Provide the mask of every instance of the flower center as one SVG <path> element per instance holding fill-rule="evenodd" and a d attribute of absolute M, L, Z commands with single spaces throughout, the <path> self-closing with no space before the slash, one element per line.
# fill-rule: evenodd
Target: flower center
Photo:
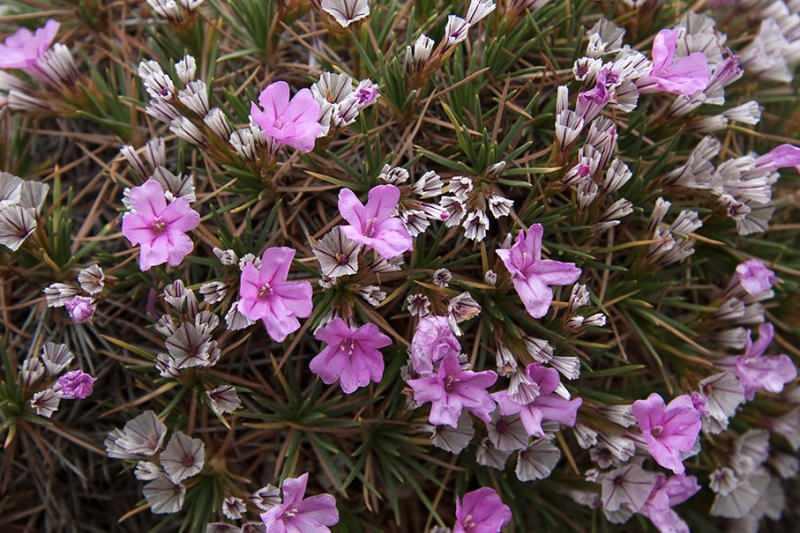
<path fill-rule="evenodd" d="M 152 223 L 151 227 L 153 232 L 157 234 L 160 234 L 164 232 L 166 228 L 166 224 L 164 221 L 157 217 Z"/>
<path fill-rule="evenodd" d="M 292 507 L 285 512 L 285 516 L 288 518 L 292 518 L 296 516 L 299 512 L 298 508 L 296 507 Z"/>
<path fill-rule="evenodd" d="M 272 290 L 271 285 L 267 282 L 265 282 L 259 289 L 257 294 L 258 298 L 265 298 L 271 294 Z"/>
<path fill-rule="evenodd" d="M 193 466 L 194 464 L 194 457 L 191 455 L 185 455 L 182 462 L 183 466 L 188 467 L 186 468 Z"/>
<path fill-rule="evenodd" d="M 652 428 L 651 433 L 654 437 L 658 438 L 659 437 L 663 434 L 664 429 L 662 426 L 658 425 Z"/>
<path fill-rule="evenodd" d="M 343 340 L 339 347 L 340 351 L 348 355 L 348 356 L 352 356 L 354 352 L 356 347 L 356 343 L 353 339 Z"/>
<path fill-rule="evenodd" d="M 375 226 L 376 220 L 375 218 L 368 218 L 365 227 L 365 235 L 369 237 L 372 237 L 375 230 Z"/>
<path fill-rule="evenodd" d="M 473 530 L 476 526 L 476 524 L 472 516 L 473 515 L 467 515 L 462 522 L 463 527 L 465 531 L 469 531 Z"/>
<path fill-rule="evenodd" d="M 447 392 L 452 392 L 454 388 L 456 383 L 456 379 L 452 376 L 448 376 L 445 380 L 444 383 L 444 387 Z"/>
<path fill-rule="evenodd" d="M 335 259 L 337 264 L 341 266 L 346 265 L 348 262 L 348 256 L 345 254 L 340 252 L 336 254 Z"/>

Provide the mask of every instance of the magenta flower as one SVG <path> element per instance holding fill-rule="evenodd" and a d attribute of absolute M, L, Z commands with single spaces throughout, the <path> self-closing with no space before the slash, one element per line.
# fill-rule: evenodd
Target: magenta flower
<path fill-rule="evenodd" d="M 745 353 L 736 357 L 724 357 L 717 365 L 735 374 L 743 386 L 746 398 L 751 401 L 757 391 L 764 390 L 774 393 L 780 393 L 786 383 L 793 381 L 797 376 L 797 369 L 789 356 L 784 354 L 769 356 L 764 355 L 774 337 L 774 328 L 772 324 L 766 323 L 759 326 L 759 337 L 755 344 L 752 340 L 752 335 L 748 336 Z"/>
<path fill-rule="evenodd" d="M 461 347 L 449 324 L 447 317 L 428 315 L 420 320 L 418 324 L 412 340 L 410 352 L 412 367 L 417 374 L 424 375 L 432 373 L 436 364 L 447 356 L 458 356 L 461 352 Z"/>
<path fill-rule="evenodd" d="M 771 270 L 761 261 L 757 259 L 750 259 L 739 264 L 736 268 L 735 278 L 744 290 L 751 296 L 756 296 L 770 290 L 776 279 L 775 273 Z"/>
<path fill-rule="evenodd" d="M 494 385 L 497 379 L 496 373 L 492 371 L 475 372 L 463 369 L 456 356 L 450 354 L 442 360 L 436 374 L 408 381 L 414 393 L 414 400 L 421 404 L 430 402 L 432 406 L 428 421 L 433 425 L 447 425 L 454 428 L 458 427 L 458 419 L 464 409 L 486 422 L 490 422 L 490 414 L 495 408 L 495 403 L 486 389 Z"/>
<path fill-rule="evenodd" d="M 373 324 L 369 323 L 357 328 L 352 328 L 343 320 L 337 317 L 318 330 L 314 337 L 328 344 L 322 351 L 310 361 L 310 370 L 321 378 L 324 383 L 329 385 L 338 381 L 344 394 L 350 394 L 359 388 L 367 386 L 370 382 L 380 383 L 384 370 L 384 362 L 382 354 L 379 350 L 392 344 L 391 339 L 385 335 Z"/>
<path fill-rule="evenodd" d="M 599 114 L 609 101 L 611 97 L 609 86 L 613 80 L 608 79 L 616 76 L 608 69 L 602 69 L 597 75 L 595 85 L 592 89 L 578 93 L 576 108 L 576 113 L 583 118 L 586 124 L 593 119 Z"/>
<path fill-rule="evenodd" d="M 277 342 L 281 342 L 291 333 L 300 328 L 299 318 L 309 317 L 313 309 L 311 284 L 307 281 L 286 281 L 296 250 L 286 247 L 269 247 L 262 253 L 261 265 L 258 269 L 251 263 L 247 263 L 241 273 L 239 311 L 250 320 L 261 320 L 271 338 Z"/>
<path fill-rule="evenodd" d="M 661 533 L 689 533 L 688 525 L 671 508 L 686 501 L 699 491 L 700 487 L 695 476 L 676 475 L 669 478 L 659 474 L 654 487 L 641 511 L 646 516 L 651 520 Z"/>
<path fill-rule="evenodd" d="M 385 259 L 393 258 L 412 248 L 412 239 L 401 219 L 393 216 L 400 199 L 400 190 L 392 185 L 381 185 L 373 188 L 369 191 L 367 204 L 363 205 L 352 191 L 346 188 L 341 190 L 339 194 L 338 206 L 341 215 L 351 225 L 345 226 L 341 229 L 349 239 L 373 249 Z"/>
<path fill-rule="evenodd" d="M 261 93 L 259 97 L 259 105 L 251 103 L 251 118 L 261 129 L 266 138 L 279 145 L 286 145 L 303 152 L 309 152 L 313 150 L 317 138 L 321 136 L 323 129 L 319 121 L 322 114 L 321 108 L 309 89 L 301 89 L 290 99 L 290 92 L 288 84 L 282 80 L 268 85 Z"/>
<path fill-rule="evenodd" d="M 676 58 L 675 56 L 679 34 L 677 30 L 664 29 L 657 34 L 653 43 L 652 52 L 653 67 L 645 83 L 655 85 L 660 91 L 689 96 L 703 90 L 708 86 L 710 79 L 710 73 L 707 59 L 703 53 L 696 52 L 684 57 Z"/>
<path fill-rule="evenodd" d="M 57 382 L 57 389 L 65 399 L 84 399 L 91 395 L 93 391 L 93 386 L 96 380 L 94 377 L 80 370 L 77 370 L 68 372 L 60 377 Z"/>
<path fill-rule="evenodd" d="M 167 263 L 171 266 L 178 266 L 193 249 L 193 241 L 185 234 L 199 225 L 200 215 L 191 208 L 185 199 L 177 198 L 168 204 L 161 184 L 153 178 L 141 185 L 130 190 L 129 197 L 133 209 L 124 215 L 122 223 L 122 232 L 131 243 L 140 245 L 139 266 L 142 271 L 146 271 L 155 266 Z"/>
<path fill-rule="evenodd" d="M 543 228 L 541 224 L 534 224 L 526 231 L 520 231 L 511 249 L 499 249 L 495 251 L 511 274 L 513 284 L 527 311 L 533 318 L 541 318 L 546 314 L 552 302 L 553 294 L 551 286 L 566 285 L 573 283 L 581 276 L 581 270 L 572 263 L 541 259 Z"/>
<path fill-rule="evenodd" d="M 800 170 L 800 147 L 787 144 L 783 144 L 776 147 L 769 152 L 757 158 L 755 163 L 757 167 L 772 170 L 788 167 L 794 167 Z"/>
<path fill-rule="evenodd" d="M 81 296 L 74 296 L 65 301 L 64 305 L 72 321 L 78 324 L 90 321 L 95 311 L 95 305 L 91 297 Z"/>
<path fill-rule="evenodd" d="M 560 382 L 558 372 L 554 369 L 545 367 L 537 363 L 532 363 L 526 367 L 526 374 L 534 390 L 538 390 L 538 395 L 531 401 L 525 404 L 519 403 L 513 399 L 508 391 L 500 391 L 492 395 L 497 404 L 501 415 L 506 416 L 519 415 L 524 427 L 529 436 L 544 437 L 544 432 L 541 425 L 543 421 L 548 420 L 556 421 L 567 426 L 575 426 L 577 411 L 583 402 L 581 398 L 566 400 L 554 393 Z"/>
<path fill-rule="evenodd" d="M 12 35 L 8 37 L 0 47 L 0 69 L 20 69 L 35 75 L 38 73 L 37 62 L 50 47 L 60 27 L 59 23 L 51 19 L 42 27 L 32 32 L 25 28 L 20 28 Z"/>
<path fill-rule="evenodd" d="M 500 533 L 501 529 L 511 521 L 512 515 L 510 508 L 504 504 L 494 489 L 485 487 L 464 494 L 463 499 L 456 499 L 456 521 L 452 533 Z"/>
<path fill-rule="evenodd" d="M 282 502 L 276 505 L 261 515 L 261 519 L 266 527 L 266 533 L 330 533 L 329 526 L 335 525 L 340 520 L 334 497 L 330 493 L 304 498 L 309 474 L 305 473 L 297 478 L 286 478 L 282 485 Z"/>
<path fill-rule="evenodd" d="M 647 399 L 635 401 L 631 408 L 632 413 L 636 419 L 641 431 L 650 454 L 658 464 L 665 468 L 671 469 L 675 474 L 684 474 L 684 469 L 681 453 L 692 450 L 698 437 L 701 426 L 701 415 L 696 409 L 689 395 L 682 395 L 675 398 L 666 406 L 661 396 L 653 392 Z"/>

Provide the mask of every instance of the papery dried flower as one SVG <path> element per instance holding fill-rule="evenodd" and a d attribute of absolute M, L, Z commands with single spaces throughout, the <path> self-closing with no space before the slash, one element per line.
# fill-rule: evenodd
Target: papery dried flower
<path fill-rule="evenodd" d="M 146 411 L 126 423 L 123 429 L 114 429 L 105 440 L 106 451 L 111 458 L 129 459 L 141 455 L 149 457 L 157 453 L 161 447 L 166 434 L 167 429 L 163 422 L 157 417 L 153 411 Z"/>
<path fill-rule="evenodd" d="M 159 458 L 162 467 L 172 482 L 177 484 L 184 480 L 196 475 L 202 470 L 205 459 L 205 444 L 199 439 L 194 439 L 177 430 L 172 436 Z"/>
<path fill-rule="evenodd" d="M 561 458 L 561 452 L 557 446 L 547 439 L 538 439 L 525 449 L 520 451 L 517 458 L 517 462 L 515 470 L 515 474 L 520 481 L 534 481 L 548 478 Z"/>
<path fill-rule="evenodd" d="M 186 492 L 185 486 L 181 484 L 177 484 L 173 482 L 165 475 L 160 475 L 158 478 L 146 484 L 143 489 L 143 494 L 149 505 L 152 513 L 157 514 L 169 514 L 176 513 L 182 509 Z"/>
<path fill-rule="evenodd" d="M 30 405 L 36 414 L 50 419 L 54 413 L 58 410 L 60 401 L 62 397 L 61 393 L 54 388 L 48 388 L 34 394 L 30 401 Z"/>
<path fill-rule="evenodd" d="M 346 28 L 352 24 L 369 16 L 370 10 L 368 0 L 321 0 L 321 9 L 332 16 L 341 27 Z"/>
<path fill-rule="evenodd" d="M 431 443 L 435 446 L 448 452 L 454 454 L 459 454 L 468 446 L 474 436 L 475 432 L 471 417 L 468 413 L 463 413 L 459 418 L 457 428 L 452 428 L 449 426 L 429 426 L 431 434 Z"/>

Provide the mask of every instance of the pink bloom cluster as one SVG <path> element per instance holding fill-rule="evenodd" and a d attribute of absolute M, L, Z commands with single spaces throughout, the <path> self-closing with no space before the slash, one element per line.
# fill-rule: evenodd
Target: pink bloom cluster
<path fill-rule="evenodd" d="M 571 263 L 542 259 L 542 248 L 543 226 L 539 224 L 533 224 L 528 230 L 519 232 L 513 246 L 509 249 L 498 249 L 496 252 L 511 275 L 513 284 L 527 311 L 533 318 L 541 318 L 546 314 L 552 302 L 553 296 L 552 286 L 568 285 L 577 281 L 581 274 L 581 270 Z"/>
<path fill-rule="evenodd" d="M 492 395 L 498 406 L 502 416 L 519 415 L 525 429 L 529 436 L 541 437 L 545 435 L 541 425 L 543 421 L 550 420 L 559 422 L 567 426 L 575 426 L 577 411 L 583 402 L 579 397 L 571 400 L 564 399 L 554 393 L 560 382 L 557 370 L 547 368 L 537 363 L 533 363 L 527 366 L 525 373 L 528 379 L 527 387 L 534 392 L 524 399 L 514 396 L 508 391 L 497 392 Z"/>
<path fill-rule="evenodd" d="M 380 349 L 391 345 L 391 339 L 382 333 L 374 324 L 368 323 L 357 328 L 350 327 L 343 319 L 337 317 L 318 330 L 314 337 L 328 344 L 321 353 L 314 357 L 310 363 L 310 370 L 321 378 L 324 383 L 331 384 L 338 381 L 344 394 L 351 394 L 359 388 L 367 386 L 371 382 L 380 383 L 384 370 L 384 361 Z"/>
<path fill-rule="evenodd" d="M 266 533 L 330 533 L 329 527 L 338 523 L 339 515 L 334 497 L 329 494 L 322 494 L 315 496 L 305 497 L 309 474 L 305 473 L 296 478 L 288 478 L 283 481 L 282 487 L 282 501 L 261 515 L 261 519 L 266 529 Z"/>
<path fill-rule="evenodd" d="M 320 106 L 309 89 L 301 89 L 290 100 L 290 92 L 289 85 L 282 80 L 271 84 L 264 89 L 259 96 L 259 104 L 252 103 L 251 108 L 251 119 L 260 127 L 264 137 L 278 145 L 286 145 L 302 152 L 309 152 L 313 150 L 316 140 L 323 132 L 323 128 L 320 122 L 322 111 Z"/>
<path fill-rule="evenodd" d="M 195 246 L 186 233 L 196 228 L 201 220 L 199 214 L 190 207 L 188 201 L 183 198 L 176 198 L 168 203 L 164 189 L 158 181 L 151 178 L 142 185 L 131 189 L 129 194 L 132 210 L 124 215 L 122 223 L 122 232 L 131 243 L 140 245 L 139 265 L 142 271 L 146 271 L 155 266 L 166 263 L 177 267 Z"/>
<path fill-rule="evenodd" d="M 57 382 L 56 389 L 60 392 L 62 397 L 66 399 L 84 399 L 88 397 L 92 394 L 94 385 L 96 378 L 80 370 L 75 370 L 66 373 L 59 378 Z"/>
<path fill-rule="evenodd" d="M 0 69 L 17 69 L 25 71 L 33 75 L 37 74 L 37 62 L 50 47 L 60 27 L 59 23 L 52 19 L 47 21 L 43 27 L 37 29 L 33 32 L 25 28 L 20 28 L 0 45 Z"/>
<path fill-rule="evenodd" d="M 757 391 L 763 390 L 773 393 L 780 393 L 783 389 L 784 385 L 795 380 L 797 376 L 797 369 L 789 356 L 784 354 L 769 356 L 765 354 L 774 337 L 774 326 L 768 322 L 759 326 L 759 336 L 757 341 L 753 343 L 752 334 L 748 336 L 745 353 L 735 357 L 726 357 L 721 360 L 718 365 L 735 374 L 743 386 L 746 398 L 752 401 Z"/>
<path fill-rule="evenodd" d="M 707 60 L 704 54 L 700 52 L 695 52 L 684 57 L 676 58 L 677 44 L 679 34 L 678 30 L 664 29 L 656 35 L 652 49 L 653 66 L 645 83 L 655 85 L 660 91 L 689 96 L 704 90 L 708 86 L 710 79 L 710 73 Z"/>
<path fill-rule="evenodd" d="M 394 215 L 400 199 L 400 190 L 393 185 L 380 185 L 371 189 L 368 194 L 368 201 L 366 205 L 362 204 L 353 192 L 348 189 L 342 189 L 339 194 L 338 206 L 341 215 L 350 224 L 342 227 L 344 234 L 351 240 L 372 249 L 385 259 L 390 259 L 410 250 L 412 246 L 412 239 L 401 219 Z"/>
<path fill-rule="evenodd" d="M 261 320 L 271 338 L 277 342 L 282 342 L 287 336 L 300 328 L 299 318 L 309 317 L 313 308 L 311 284 L 307 281 L 288 281 L 287 278 L 296 250 L 286 247 L 270 247 L 263 252 L 259 268 L 250 262 L 243 267 L 240 279 L 240 299 L 238 309 L 246 317 L 251 320 Z"/>
<path fill-rule="evenodd" d="M 667 405 L 659 394 L 651 393 L 646 400 L 638 400 L 633 403 L 631 410 L 638 424 L 649 453 L 658 464 L 678 474 L 683 474 L 685 470 L 683 463 L 683 455 L 693 449 L 697 441 L 701 427 L 701 414 L 695 406 L 690 395 L 682 395 L 675 398 Z"/>
<path fill-rule="evenodd" d="M 500 533 L 503 527 L 511 521 L 512 515 L 510 508 L 502 502 L 496 491 L 490 488 L 485 487 L 464 494 L 463 499 L 456 499 L 456 521 L 453 528 L 453 533 Z"/>

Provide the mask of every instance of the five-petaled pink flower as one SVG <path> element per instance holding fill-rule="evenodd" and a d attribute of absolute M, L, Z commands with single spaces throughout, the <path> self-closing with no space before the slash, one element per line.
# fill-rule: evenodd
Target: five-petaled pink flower
<path fill-rule="evenodd" d="M 359 388 L 367 386 L 370 382 L 380 383 L 384 370 L 384 361 L 380 349 L 391 345 L 391 339 L 382 333 L 374 324 L 368 323 L 357 328 L 352 328 L 342 319 L 337 317 L 316 332 L 315 337 L 328 345 L 310 361 L 310 370 L 321 378 L 323 382 L 329 385 L 338 381 L 344 394 L 351 394 Z"/>
<path fill-rule="evenodd" d="M 282 502 L 260 515 L 261 519 L 266 527 L 266 533 L 330 533 L 329 526 L 335 525 L 340 520 L 334 497 L 328 493 L 304 498 L 309 474 L 306 473 L 297 478 L 286 478 L 282 485 Z"/>
<path fill-rule="evenodd" d="M 448 317 L 429 315 L 421 319 L 418 324 L 411 342 L 410 357 L 413 370 L 420 375 L 432 374 L 435 365 L 444 358 L 450 355 L 458 356 L 461 352 L 461 347 L 449 324 Z"/>
<path fill-rule="evenodd" d="M 510 522 L 512 515 L 510 508 L 504 504 L 494 489 L 484 487 L 464 494 L 463 499 L 456 499 L 456 521 L 452 533 L 499 533 L 504 526 Z"/>
<path fill-rule="evenodd" d="M 93 386 L 96 380 L 94 377 L 80 370 L 75 370 L 66 373 L 59 378 L 57 382 L 57 389 L 61 394 L 63 398 L 70 399 L 84 399 L 91 395 L 93 391 Z"/>
<path fill-rule="evenodd" d="M 171 266 L 178 266 L 193 249 L 193 241 L 185 234 L 199 225 L 200 215 L 191 208 L 185 199 L 177 198 L 168 204 L 162 185 L 154 179 L 150 179 L 142 185 L 131 189 L 129 196 L 133 210 L 124 215 L 122 223 L 122 232 L 131 243 L 140 245 L 139 265 L 142 271 L 146 271 L 155 266 L 167 263 Z"/>
<path fill-rule="evenodd" d="M 32 32 L 25 28 L 20 28 L 0 45 L 0 69 L 20 69 L 35 75 L 38 71 L 37 62 L 50 47 L 58 31 L 60 24 L 54 20 L 50 19 L 41 27 Z"/>
<path fill-rule="evenodd" d="M 663 475 L 658 475 L 655 485 L 642 509 L 641 513 L 649 518 L 661 533 L 689 533 L 689 527 L 672 508 L 686 501 L 701 489 L 695 476 L 676 475 L 668 478 Z"/>
<path fill-rule="evenodd" d="M 756 392 L 762 389 L 772 393 L 780 393 L 786 383 L 793 381 L 797 376 L 797 370 L 790 356 L 783 354 L 766 357 L 765 353 L 774 338 L 774 326 L 768 322 L 759 326 L 759 339 L 753 343 L 752 335 L 748 336 L 745 353 L 739 356 L 723 358 L 717 365 L 735 374 L 743 386 L 747 399 L 752 400 Z"/>
<path fill-rule="evenodd" d="M 698 437 L 701 426 L 701 416 L 693 404 L 691 397 L 687 394 L 676 397 L 666 406 L 660 394 L 652 393 L 647 399 L 635 401 L 632 406 L 632 413 L 637 421 L 650 454 L 658 464 L 678 474 L 684 474 L 682 453 L 692 450 Z"/>
<path fill-rule="evenodd" d="M 511 275 L 513 284 L 527 311 L 533 318 L 541 318 L 546 314 L 552 302 L 553 294 L 551 286 L 566 285 L 573 283 L 581 276 L 581 270 L 572 263 L 541 259 L 543 228 L 541 224 L 534 224 L 526 231 L 520 231 L 512 248 L 495 250 Z"/>
<path fill-rule="evenodd" d="M 252 262 L 246 264 L 241 274 L 239 311 L 249 319 L 262 321 L 270 337 L 280 343 L 291 333 L 300 328 L 299 318 L 307 318 L 313 309 L 311 284 L 307 281 L 286 281 L 296 251 L 288 247 L 269 247 L 262 254 L 260 268 L 256 268 Z"/>
<path fill-rule="evenodd" d="M 367 204 L 363 205 L 352 191 L 346 188 L 341 190 L 339 194 L 338 206 L 341 215 L 350 224 L 342 228 L 346 236 L 353 241 L 373 249 L 386 260 L 395 257 L 412 248 L 412 239 L 400 218 L 394 217 L 393 214 L 400 198 L 400 190 L 392 185 L 381 185 L 373 188 L 369 191 Z"/>
<path fill-rule="evenodd" d="M 526 368 L 526 374 L 530 382 L 535 385 L 534 390 L 538 389 L 538 395 L 532 400 L 526 404 L 519 403 L 513 399 L 508 391 L 502 391 L 492 394 L 493 399 L 497 402 L 500 414 L 506 416 L 518 415 L 529 436 L 543 437 L 544 433 L 541 423 L 547 420 L 556 421 L 567 426 L 575 426 L 577 411 L 583 402 L 581 398 L 566 400 L 554 393 L 560 382 L 558 372 L 554 369 L 545 367 L 537 363 L 531 363 Z"/>
<path fill-rule="evenodd" d="M 689 96 L 703 90 L 708 86 L 710 79 L 710 73 L 707 59 L 703 53 L 695 52 L 684 57 L 676 58 L 677 43 L 680 31 L 671 29 L 663 29 L 656 35 L 652 49 L 653 66 L 651 71 L 647 77 L 643 79 L 643 83 L 654 86 L 658 89 L 665 92 Z"/>
<path fill-rule="evenodd" d="M 421 404 L 430 402 L 432 404 L 428 421 L 433 425 L 447 425 L 456 429 L 461 412 L 465 409 L 485 422 L 489 422 L 491 413 L 495 408 L 495 404 L 487 390 L 498 380 L 495 371 L 475 372 L 463 369 L 456 356 L 450 355 L 441 360 L 437 373 L 408 381 L 409 386 L 413 389 L 414 400 Z"/>
<path fill-rule="evenodd" d="M 323 129 L 319 121 L 322 114 L 321 108 L 309 89 L 304 88 L 299 91 L 290 99 L 290 92 L 289 85 L 282 80 L 271 84 L 262 91 L 259 97 L 259 105 L 251 103 L 251 118 L 261 129 L 266 138 L 279 145 L 286 145 L 303 152 L 310 152 L 314 147 L 316 139 L 322 134 Z"/>

